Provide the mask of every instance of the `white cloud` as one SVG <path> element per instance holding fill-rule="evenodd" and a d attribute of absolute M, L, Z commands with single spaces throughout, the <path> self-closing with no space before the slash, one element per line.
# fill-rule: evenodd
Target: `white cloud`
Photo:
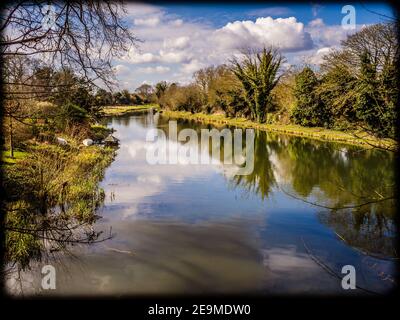
<path fill-rule="evenodd" d="M 222 28 L 215 31 L 214 36 L 216 44 L 231 49 L 238 49 L 248 47 L 254 47 L 273 46 L 281 49 L 284 51 L 290 51 L 310 49 L 313 45 L 311 37 L 309 33 L 305 31 L 303 23 L 297 21 L 296 17 L 274 19 L 270 17 L 258 18 L 255 22 L 251 21 L 236 21 L 228 24 Z"/>
<path fill-rule="evenodd" d="M 308 25 L 311 27 L 321 27 L 325 26 L 325 25 L 322 19 L 320 18 L 316 18 L 318 19 L 315 19 L 311 21 L 310 21 Z"/>
<path fill-rule="evenodd" d="M 183 20 L 181 19 L 177 19 L 170 22 L 170 24 L 174 26 L 182 26 L 183 22 Z"/>
<path fill-rule="evenodd" d="M 324 47 L 317 50 L 317 51 L 308 58 L 308 62 L 312 64 L 318 65 L 322 63 L 323 61 L 323 57 L 329 53 L 329 52 L 334 49 L 330 47 Z"/>
<path fill-rule="evenodd" d="M 164 48 L 171 49 L 184 49 L 188 47 L 190 42 L 190 38 L 187 36 L 180 36 L 182 37 L 172 38 L 168 38 L 164 40 Z"/>
<path fill-rule="evenodd" d="M 128 3 L 125 7 L 127 11 L 127 15 L 130 17 L 141 17 L 145 16 L 158 14 L 159 15 L 163 14 L 163 12 L 162 8 L 154 5 L 145 4 L 141 3 Z"/>
<path fill-rule="evenodd" d="M 189 62 L 193 56 L 192 52 L 186 51 L 168 51 L 160 50 L 159 53 L 159 60 L 166 63 L 180 63 Z"/>
<path fill-rule="evenodd" d="M 269 16 L 260 17 L 255 20 L 241 21 L 233 21 L 219 28 L 214 28 L 209 24 L 190 21 L 166 12 L 164 8 L 152 5 L 128 4 L 128 12 L 133 25 L 132 30 L 136 36 L 144 41 L 139 44 L 139 49 L 133 48 L 128 55 L 117 61 L 117 75 L 121 83 L 129 83 L 131 90 L 145 81 L 155 83 L 161 80 L 165 80 L 186 83 L 192 79 L 192 73 L 203 67 L 225 63 L 231 58 L 239 54 L 240 49 L 251 47 L 275 46 L 281 49 L 291 64 L 305 62 L 319 64 L 323 55 L 328 49 L 337 47 L 351 31 L 343 29 L 340 25 L 326 25 L 321 18 L 316 18 L 305 25 L 294 17 L 275 19 Z M 264 14 L 272 15 L 287 12 L 288 8 L 280 7 L 264 8 Z M 258 14 L 254 11 L 243 14 Z"/>
<path fill-rule="evenodd" d="M 311 21 L 306 28 L 306 31 L 311 35 L 313 40 L 317 47 L 339 46 L 342 40 L 346 39 L 347 36 L 356 32 L 361 26 L 359 26 L 354 30 L 347 30 L 340 25 L 326 25 L 322 19 L 318 18 Z"/>
<path fill-rule="evenodd" d="M 154 73 L 158 74 L 162 74 L 166 73 L 170 71 L 170 69 L 169 67 L 158 65 L 160 66 L 152 67 L 148 67 L 140 68 L 139 67 L 138 72 L 149 74 L 153 74 Z"/>
<path fill-rule="evenodd" d="M 115 74 L 116 73 L 118 75 L 122 75 L 127 73 L 131 70 L 130 69 L 128 66 L 120 64 L 119 64 L 114 67 Z"/>
<path fill-rule="evenodd" d="M 149 17 L 151 18 L 146 18 L 142 19 L 140 18 L 134 19 L 134 24 L 137 26 L 144 26 L 153 27 L 157 26 L 160 22 L 160 18 L 158 17 Z"/>
<path fill-rule="evenodd" d="M 200 69 L 206 66 L 205 64 L 196 59 L 193 60 L 188 63 L 184 64 L 183 63 L 181 69 L 182 73 L 187 74 L 191 74 Z"/>
<path fill-rule="evenodd" d="M 148 63 L 152 62 L 156 62 L 158 58 L 157 57 L 157 56 L 150 52 L 142 53 L 135 48 L 134 48 L 122 59 L 133 64 Z"/>

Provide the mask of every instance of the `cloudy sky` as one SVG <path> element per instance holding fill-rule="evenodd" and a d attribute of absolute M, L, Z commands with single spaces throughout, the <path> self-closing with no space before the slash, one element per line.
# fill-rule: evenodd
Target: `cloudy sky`
<path fill-rule="evenodd" d="M 128 3 L 127 8 L 127 20 L 135 35 L 141 40 L 137 48 L 132 48 L 128 55 L 114 61 L 115 68 L 120 88 L 132 91 L 142 83 L 154 84 L 162 80 L 186 83 L 192 79 L 192 73 L 203 67 L 225 63 L 242 49 L 251 47 L 274 46 L 279 48 L 286 59 L 286 65 L 306 63 L 319 64 L 324 53 L 339 45 L 346 35 L 356 31 L 342 27 L 342 20 L 347 13 L 342 13 L 343 4 L 288 4 L 284 2 L 263 5 L 259 3 L 246 5 L 232 4 L 200 4 L 182 5 L 153 4 L 148 3 Z M 392 10 L 388 5 L 382 4 L 364 3 L 366 4 L 354 4 L 357 30 L 366 25 L 387 21 L 386 16 L 393 16 Z"/>

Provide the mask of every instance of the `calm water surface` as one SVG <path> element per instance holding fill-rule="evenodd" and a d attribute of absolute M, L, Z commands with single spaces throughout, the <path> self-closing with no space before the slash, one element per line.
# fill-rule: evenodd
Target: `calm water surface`
<path fill-rule="evenodd" d="M 367 290 L 384 294 L 395 287 L 395 252 L 394 202 L 388 201 L 342 210 L 331 210 L 321 207 L 356 206 L 364 203 L 372 196 L 388 194 L 394 183 L 394 160 L 392 154 L 379 151 L 365 150 L 356 147 L 256 131 L 255 150 L 255 168 L 251 175 L 234 177 L 224 165 L 149 165 L 146 160 L 145 137 L 149 128 L 159 128 L 168 132 L 168 119 L 161 115 L 140 114 L 109 119 L 107 125 L 116 129 L 115 136 L 122 140 L 116 159 L 107 170 L 102 185 L 106 193 L 105 205 L 98 211 L 102 218 L 96 223 L 95 228 L 107 232 L 111 226 L 115 237 L 103 243 L 72 249 L 73 255 L 57 263 L 57 289 L 44 294 L 112 295 L 133 294 L 203 293 L 320 294 L 369 294 L 361 289 L 344 291 L 339 278 L 343 265 L 353 265 L 357 272 L 357 286 Z M 213 127 L 186 121 L 178 121 L 178 131 L 184 128 L 200 129 Z M 37 274 L 32 273 L 30 283 L 33 288 L 38 280 Z M 306 201 L 318 203 L 320 207 Z"/>

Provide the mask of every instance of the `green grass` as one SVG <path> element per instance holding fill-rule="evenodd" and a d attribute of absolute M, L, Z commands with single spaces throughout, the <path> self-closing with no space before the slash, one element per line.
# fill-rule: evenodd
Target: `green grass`
<path fill-rule="evenodd" d="M 2 151 L 1 152 L 1 163 L 4 164 L 15 164 L 16 162 L 17 161 L 24 158 L 28 155 L 28 152 L 16 150 L 14 150 L 14 156 L 12 159 L 10 156 L 10 151 L 8 150 L 4 150 Z"/>
<path fill-rule="evenodd" d="M 91 125 L 91 131 L 90 135 L 92 139 L 97 140 L 101 140 L 107 137 L 112 131 L 111 129 L 107 127 L 102 125 L 97 124 L 95 125 Z"/>
<path fill-rule="evenodd" d="M 216 115 L 212 114 L 209 115 L 201 113 L 197 113 L 193 114 L 189 112 L 164 110 L 163 114 L 168 117 L 180 119 L 186 119 L 223 126 L 225 125 L 236 126 L 244 128 L 253 128 L 268 131 L 288 134 L 298 136 L 303 136 L 315 139 L 327 141 L 332 141 L 367 147 L 378 146 L 387 149 L 392 149 L 397 147 L 396 141 L 389 139 L 379 139 L 377 138 L 362 132 L 349 131 L 347 132 L 328 129 L 317 127 L 304 127 L 299 125 L 289 124 L 260 124 L 244 118 L 229 118 L 220 114 Z"/>
<path fill-rule="evenodd" d="M 160 107 L 156 104 L 146 104 L 144 105 L 121 106 L 107 106 L 103 108 L 103 114 L 107 116 L 114 116 L 123 115 L 131 112 L 138 111 L 143 111 L 148 110 L 152 108 L 154 109 L 158 109 Z"/>

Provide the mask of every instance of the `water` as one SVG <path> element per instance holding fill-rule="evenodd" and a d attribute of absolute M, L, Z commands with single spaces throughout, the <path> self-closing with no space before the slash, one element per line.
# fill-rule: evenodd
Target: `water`
<path fill-rule="evenodd" d="M 40 270 L 32 271 L 26 275 L 25 291 L 53 295 L 89 295 L 235 293 L 280 294 L 370 294 L 366 291 L 386 293 L 395 287 L 395 252 L 394 201 L 384 201 L 352 209 L 335 211 L 322 207 L 355 206 L 365 203 L 367 198 L 387 195 L 394 183 L 394 159 L 392 154 L 375 150 L 366 150 L 350 146 L 256 131 L 255 150 L 255 167 L 252 174 L 245 176 L 234 176 L 222 165 L 151 165 L 146 161 L 145 138 L 148 129 L 157 127 L 167 131 L 168 119 L 159 115 L 139 114 L 106 120 L 121 142 L 116 159 L 107 170 L 102 185 L 106 193 L 105 205 L 98 211 L 102 218 L 96 223 L 95 228 L 107 232 L 111 226 L 115 238 L 98 244 L 73 248 L 72 254 L 54 263 L 57 270 L 57 290 L 39 292 Z M 353 265 L 356 270 L 356 284 L 360 289 L 344 291 L 341 285 L 342 267 L 346 265 Z M 184 128 L 212 128 L 209 126 L 183 120 L 178 122 L 178 131 Z"/>

